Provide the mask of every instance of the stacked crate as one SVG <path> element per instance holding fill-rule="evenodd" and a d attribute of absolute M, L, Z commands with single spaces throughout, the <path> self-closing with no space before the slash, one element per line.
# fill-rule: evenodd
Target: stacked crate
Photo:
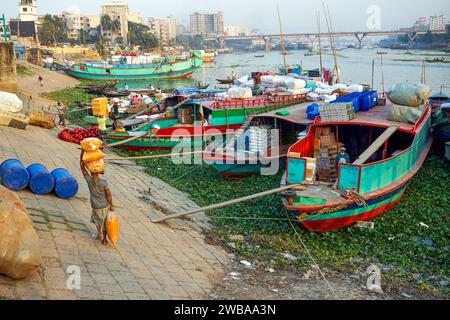
<path fill-rule="evenodd" d="M 320 117 L 322 122 L 338 122 L 347 121 L 351 120 L 355 118 L 355 112 L 352 103 L 335 103 L 333 104 L 325 104 L 319 106 Z"/>
<path fill-rule="evenodd" d="M 260 154 L 265 152 L 271 145 L 271 126 L 253 126 L 249 128 L 249 151 L 252 153 Z"/>
<path fill-rule="evenodd" d="M 339 149 L 344 146 L 342 143 L 338 143 L 336 140 L 335 134 L 332 132 L 331 127 L 317 127 L 315 130 L 314 153 L 314 156 L 317 160 L 317 177 L 319 181 L 326 182 L 331 182 L 337 180 L 337 172 L 336 157 Z"/>

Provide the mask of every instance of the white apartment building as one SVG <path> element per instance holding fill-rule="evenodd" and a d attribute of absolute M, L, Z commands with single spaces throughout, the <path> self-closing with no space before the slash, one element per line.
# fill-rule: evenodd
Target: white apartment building
<path fill-rule="evenodd" d="M 74 39 L 80 38 L 81 30 L 83 30 L 88 33 L 92 33 L 96 31 L 96 29 L 99 25 L 100 21 L 100 17 L 96 16 L 91 16 L 80 14 L 73 13 L 69 12 L 62 12 L 62 16 L 65 21 L 66 30 L 67 30 L 69 38 Z"/>
<path fill-rule="evenodd" d="M 219 12 L 214 14 L 202 14 L 198 12 L 194 12 L 196 13 L 190 15 L 190 30 L 191 34 L 196 35 L 202 34 L 205 35 L 209 34 L 220 35 L 224 34 L 224 17 L 223 12 Z"/>
<path fill-rule="evenodd" d="M 131 22 L 138 24 L 145 24 L 144 21 L 144 20 L 140 13 L 133 12 L 129 12 L 127 16 L 128 21 Z"/>
<path fill-rule="evenodd" d="M 128 40 L 128 17 L 129 11 L 127 3 L 119 1 L 112 1 L 112 2 L 105 4 L 101 6 L 101 11 L 102 15 L 108 15 L 113 20 L 119 19 L 120 23 L 120 36 L 126 43 Z M 109 37 L 113 37 L 108 30 L 104 30 L 104 36 Z"/>
<path fill-rule="evenodd" d="M 225 26 L 224 29 L 224 33 L 228 36 L 248 36 L 252 34 L 252 32 L 250 28 L 245 26 L 233 26 L 229 25 L 231 26 Z"/>
<path fill-rule="evenodd" d="M 431 16 L 429 20 L 429 30 L 432 31 L 445 31 L 446 29 L 446 20 L 444 15 L 434 15 L 436 16 Z"/>
<path fill-rule="evenodd" d="M 170 16 L 165 19 L 149 18 L 148 23 L 149 28 L 151 33 L 159 40 L 163 43 L 167 43 L 176 39 L 177 31 L 177 18 L 173 16 Z"/>

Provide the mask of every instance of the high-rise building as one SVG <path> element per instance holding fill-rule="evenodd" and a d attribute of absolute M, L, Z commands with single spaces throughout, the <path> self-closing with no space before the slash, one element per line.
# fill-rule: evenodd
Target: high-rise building
<path fill-rule="evenodd" d="M 170 16 L 165 19 L 149 18 L 148 23 L 149 28 L 151 33 L 159 40 L 163 43 L 168 43 L 176 39 L 177 31 L 177 21 L 176 17 Z"/>
<path fill-rule="evenodd" d="M 420 17 L 414 24 L 414 31 L 428 31 L 429 27 L 428 20 L 426 17 Z"/>
<path fill-rule="evenodd" d="M 131 22 L 138 24 L 144 24 L 144 20 L 141 15 L 140 13 L 130 12 L 127 16 L 128 21 Z"/>
<path fill-rule="evenodd" d="M 102 5 L 101 8 L 102 15 L 107 15 L 113 20 L 120 20 L 120 30 L 119 35 L 123 40 L 126 43 L 128 39 L 128 17 L 129 11 L 127 3 L 118 1 L 112 1 L 112 2 Z M 115 36 L 111 34 L 111 30 L 103 30 L 105 36 L 110 37 Z"/>
<path fill-rule="evenodd" d="M 19 17 L 20 21 L 32 21 L 36 23 L 37 23 L 38 19 L 37 6 L 36 0 L 21 0 L 19 3 Z"/>
<path fill-rule="evenodd" d="M 96 16 L 91 16 L 80 14 L 73 13 L 69 12 L 62 12 L 62 16 L 65 22 L 65 25 L 69 38 L 74 39 L 79 39 L 82 30 L 88 33 L 94 33 L 99 25 L 100 21 L 100 17 Z"/>
<path fill-rule="evenodd" d="M 196 13 L 190 15 L 190 30 L 191 34 L 196 35 L 200 34 L 207 35 L 207 34 L 220 35 L 224 34 L 224 23 L 223 12 L 219 12 L 215 14 L 202 14 L 198 12 L 194 12 Z"/>
<path fill-rule="evenodd" d="M 432 31 L 445 31 L 446 29 L 446 20 L 444 15 L 434 15 L 436 16 L 431 16 L 429 22 L 429 30 Z"/>

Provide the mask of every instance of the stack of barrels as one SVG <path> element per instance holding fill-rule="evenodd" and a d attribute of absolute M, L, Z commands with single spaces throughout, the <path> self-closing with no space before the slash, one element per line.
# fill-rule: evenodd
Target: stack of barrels
<path fill-rule="evenodd" d="M 9 159 L 2 162 L 0 166 L 0 178 L 3 185 L 7 188 L 14 191 L 22 190 L 28 187 L 34 193 L 40 195 L 45 195 L 53 192 L 59 197 L 63 199 L 69 199 L 76 195 L 78 191 L 78 184 L 76 180 L 68 170 L 62 168 L 58 168 L 50 172 L 44 165 L 37 163 L 29 165 L 27 169 L 19 159 Z"/>

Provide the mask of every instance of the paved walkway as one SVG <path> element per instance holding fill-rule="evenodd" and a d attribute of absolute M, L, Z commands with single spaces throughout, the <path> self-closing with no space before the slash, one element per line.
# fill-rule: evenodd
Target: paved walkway
<path fill-rule="evenodd" d="M 59 167 L 68 168 L 79 181 L 80 189 L 77 196 L 69 200 L 62 200 L 53 195 L 37 196 L 26 190 L 18 193 L 27 206 L 41 241 L 43 252 L 43 269 L 27 280 L 15 281 L 0 275 L 0 297 L 14 299 L 205 299 L 222 278 L 228 258 L 224 249 L 206 244 L 200 230 L 209 226 L 204 215 L 196 215 L 192 219 L 171 221 L 167 224 L 154 224 L 149 221 L 148 214 L 163 214 L 142 199 L 143 192 L 150 191 L 159 205 L 174 213 L 197 207 L 186 195 L 162 182 L 145 174 L 140 167 L 131 162 L 107 165 L 106 177 L 109 182 L 120 219 L 120 239 L 117 247 L 105 247 L 91 237 L 96 228 L 90 223 L 90 207 L 87 188 L 79 169 L 79 151 L 76 145 L 56 139 L 57 129 L 48 130 L 30 126 L 26 131 L 0 126 L 0 159 L 17 158 L 27 165 L 37 162 L 45 164 L 49 170 Z M 67 266 L 76 265 L 81 268 L 81 290 L 67 290 Z"/>

